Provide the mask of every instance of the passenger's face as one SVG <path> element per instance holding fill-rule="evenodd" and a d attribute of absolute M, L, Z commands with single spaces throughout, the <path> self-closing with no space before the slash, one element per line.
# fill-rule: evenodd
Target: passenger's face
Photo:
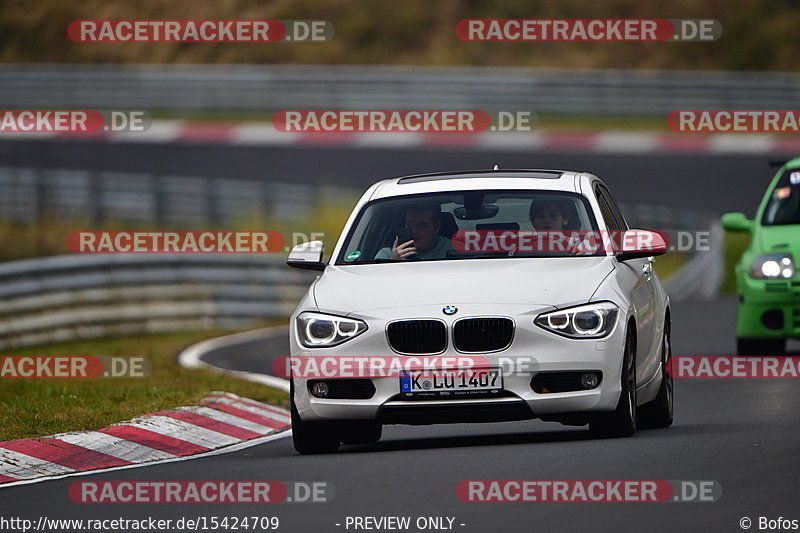
<path fill-rule="evenodd" d="M 406 215 L 405 225 L 412 229 L 414 238 L 414 246 L 420 252 L 426 252 L 433 249 L 440 227 L 440 223 L 434 223 L 432 211 L 426 210 L 417 211 L 409 209 Z"/>
<path fill-rule="evenodd" d="M 535 210 L 532 221 L 533 225 L 536 230 L 545 231 L 562 230 L 568 222 L 567 218 L 563 217 L 557 204 L 550 204 L 545 204 Z"/>

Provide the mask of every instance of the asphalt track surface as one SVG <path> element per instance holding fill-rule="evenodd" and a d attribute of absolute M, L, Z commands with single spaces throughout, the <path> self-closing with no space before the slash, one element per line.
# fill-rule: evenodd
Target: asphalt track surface
<path fill-rule="evenodd" d="M 269 515 L 281 518 L 280 531 L 343 532 L 346 516 L 455 516 L 455 531 L 474 532 L 500 531 L 531 532 L 742 531 L 738 521 L 746 516 L 753 520 L 752 530 L 758 530 L 758 517 L 800 519 L 797 494 L 800 487 L 800 409 L 800 381 L 787 379 L 757 380 L 677 380 L 675 425 L 666 430 L 641 430 L 629 439 L 593 440 L 585 429 L 535 421 L 492 424 L 385 427 L 383 439 L 375 445 L 345 446 L 336 455 L 296 456 L 289 438 L 218 456 L 0 489 L 0 516 L 67 518 L 123 518 Z M 534 154 L 530 157 L 509 154 L 501 162 L 505 166 L 551 166 L 592 170 L 608 181 L 622 200 L 643 201 L 662 194 L 665 203 L 706 208 L 712 213 L 738 209 L 751 212 L 770 175 L 763 157 L 659 156 L 638 157 L 597 155 Z M 75 480 L 209 480 L 327 481 L 335 487 L 335 499 L 328 503 L 284 503 L 272 505 L 80 505 L 71 502 L 66 491 Z M 712 503 L 464 503 L 455 496 L 457 482 L 469 479 L 629 479 L 714 480 L 722 486 L 722 498 Z M 254 180 L 259 170 L 248 167 L 263 159 L 264 172 L 276 176 L 296 172 L 295 163 L 306 170 L 321 168 L 357 185 L 366 173 L 378 177 L 428 169 L 486 167 L 496 156 L 449 150 L 417 152 L 399 157 L 400 152 L 374 151 L 340 153 L 333 149 L 311 150 L 305 157 L 263 149 L 233 153 L 236 164 L 247 166 Z M 734 353 L 735 300 L 729 297 L 709 302 L 691 301 L 673 303 L 673 350 L 676 355 L 722 355 Z M 274 357 L 287 354 L 287 339 L 281 338 L 244 344 L 209 354 L 207 359 L 223 367 L 268 372 Z M 122 167 L 135 162 L 132 154 L 96 155 L 89 145 L 67 144 L 46 149 L 42 160 L 49 163 L 55 150 L 67 150 Z M 181 156 L 153 147 L 138 148 L 152 157 L 160 151 L 166 160 L 146 162 L 163 171 L 174 170 Z M 178 149 L 187 164 L 201 153 Z M 219 158 L 233 148 L 210 149 Z M 27 155 L 17 150 L 19 165 Z M 789 350 L 798 354 L 797 342 Z"/>

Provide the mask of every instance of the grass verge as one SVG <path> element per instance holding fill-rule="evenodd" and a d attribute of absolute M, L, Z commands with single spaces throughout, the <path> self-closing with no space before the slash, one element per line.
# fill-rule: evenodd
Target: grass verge
<path fill-rule="evenodd" d="M 0 378 L 0 441 L 49 435 L 64 432 L 97 429 L 147 413 L 195 403 L 210 391 L 220 390 L 279 405 L 288 405 L 288 395 L 281 391 L 232 377 L 219 375 L 207 370 L 188 370 L 177 365 L 177 354 L 193 343 L 232 332 L 221 330 L 207 330 L 72 342 L 4 351 L 3 356 L 47 355 L 144 356 L 152 362 L 152 374 L 145 378 L 115 379 L 16 379 Z"/>
<path fill-rule="evenodd" d="M 20 222 L 0 220 L 0 262 L 68 254 L 67 241 L 69 235 L 76 231 L 176 231 L 185 230 L 208 231 L 276 231 L 282 233 L 288 246 L 303 242 L 313 233 L 322 233 L 326 249 L 331 251 L 360 195 L 360 191 L 347 189 L 340 197 L 327 201 L 322 201 L 301 218 L 288 220 L 276 218 L 261 210 L 243 212 L 235 219 L 223 225 L 197 225 L 189 227 L 117 220 L 109 220 L 101 222 L 44 216 L 32 221 Z M 299 242 L 295 242 L 295 236 L 300 236 Z"/>
<path fill-rule="evenodd" d="M 726 231 L 724 238 L 724 264 L 725 272 L 724 279 L 719 292 L 726 294 L 734 294 L 736 291 L 736 279 L 734 269 L 739 260 L 749 245 L 751 238 L 749 233 L 745 232 L 730 232 Z"/>
<path fill-rule="evenodd" d="M 675 274 L 679 269 L 685 265 L 688 260 L 688 256 L 684 253 L 676 252 L 672 252 L 656 257 L 656 261 L 653 266 L 659 278 L 665 280 Z"/>

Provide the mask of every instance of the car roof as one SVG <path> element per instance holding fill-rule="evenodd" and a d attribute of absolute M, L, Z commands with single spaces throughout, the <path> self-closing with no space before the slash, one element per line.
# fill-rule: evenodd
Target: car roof
<path fill-rule="evenodd" d="M 572 171 L 545 169 L 496 169 L 494 170 L 478 170 L 421 174 L 386 179 L 376 184 L 369 200 L 398 196 L 416 194 L 468 190 L 494 189 L 498 190 L 531 189 L 578 192 L 576 177 L 581 174 Z"/>

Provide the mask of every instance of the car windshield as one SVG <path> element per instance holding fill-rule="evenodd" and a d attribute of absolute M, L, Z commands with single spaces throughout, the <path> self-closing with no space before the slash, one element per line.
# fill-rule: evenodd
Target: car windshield
<path fill-rule="evenodd" d="M 800 170 L 795 169 L 791 170 L 787 170 L 778 182 L 773 190 L 763 215 L 761 224 L 765 226 L 780 225 L 800 224 Z"/>
<path fill-rule="evenodd" d="M 348 235 L 336 261 L 337 265 L 367 264 L 405 260 L 418 261 L 515 257 L 553 257 L 603 255 L 602 250 L 580 247 L 586 235 L 597 230 L 596 222 L 586 198 L 576 193 L 526 190 L 491 191 L 465 191 L 406 196 L 374 201 L 363 208 Z"/>

